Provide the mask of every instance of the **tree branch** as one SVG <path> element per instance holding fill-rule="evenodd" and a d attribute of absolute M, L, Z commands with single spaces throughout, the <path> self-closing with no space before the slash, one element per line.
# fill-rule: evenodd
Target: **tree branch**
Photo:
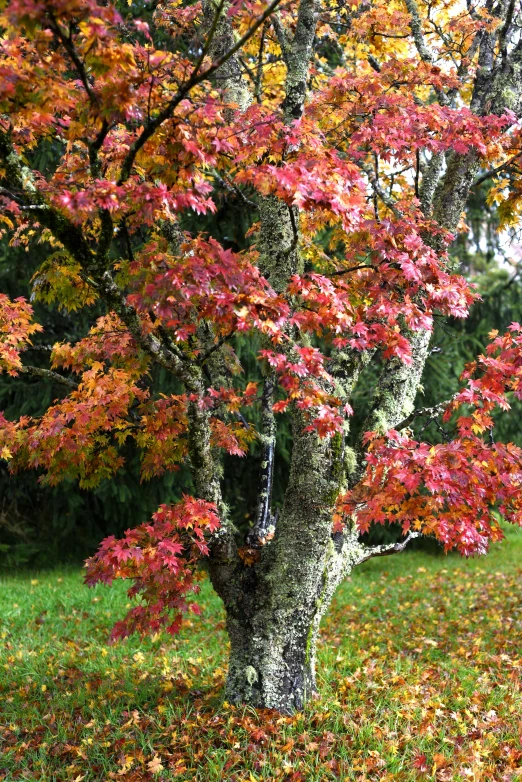
<path fill-rule="evenodd" d="M 515 8 L 515 0 L 509 0 L 508 8 L 507 9 L 505 22 L 500 31 L 498 40 L 499 44 L 499 48 L 504 65 L 507 65 L 508 53 L 508 49 L 509 37 L 512 27 Z"/>
<path fill-rule="evenodd" d="M 262 397 L 262 418 L 261 431 L 259 438 L 262 446 L 261 465 L 256 517 L 254 525 L 247 536 L 247 545 L 254 547 L 263 546 L 270 538 L 274 526 L 271 511 L 271 504 L 276 436 L 276 425 L 275 416 L 272 408 L 274 399 L 275 379 L 273 375 L 265 380 Z"/>
<path fill-rule="evenodd" d="M 307 89 L 307 81 L 315 36 L 319 7 L 318 0 L 300 0 L 295 33 L 288 49 L 287 74 L 285 82 L 285 98 L 283 104 L 285 122 L 290 123 L 300 118 L 303 112 Z"/>
<path fill-rule="evenodd" d="M 419 385 L 428 351 L 430 336 L 428 331 L 423 330 L 416 332 L 409 333 L 412 361 L 410 365 L 406 365 L 399 359 L 395 357 L 384 363 L 376 387 L 373 404 L 367 417 L 362 427 L 362 432 L 369 431 L 378 431 L 384 434 L 391 429 L 396 429 L 401 423 L 404 427 L 403 417 L 406 412 L 412 409 Z M 364 449 L 361 443 L 360 450 L 362 455 Z"/>
<path fill-rule="evenodd" d="M 375 56 L 371 54 L 369 54 L 367 58 L 368 62 L 372 68 L 372 69 L 378 73 L 381 73 L 381 66 Z"/>
<path fill-rule="evenodd" d="M 55 36 L 65 49 L 74 65 L 75 68 L 92 105 L 97 106 L 99 101 L 90 84 L 85 66 L 77 52 L 71 37 L 71 35 L 66 36 L 52 12 L 48 12 L 48 16 L 50 21 L 50 27 Z"/>
<path fill-rule="evenodd" d="M 212 22 L 206 36 L 206 39 L 201 52 L 200 56 L 195 64 L 192 76 L 196 76 L 205 58 L 208 54 L 216 33 L 220 19 L 226 0 L 220 0 L 216 8 Z"/>
<path fill-rule="evenodd" d="M 441 175 L 444 163 L 444 152 L 434 152 L 423 172 L 422 179 L 419 189 L 419 198 L 423 212 L 427 216 L 431 213 L 433 200 Z"/>
<path fill-rule="evenodd" d="M 393 213 L 397 219 L 403 218 L 402 212 L 397 208 L 395 200 L 391 197 L 383 190 L 378 182 L 374 172 L 362 163 L 358 163 L 359 166 L 366 175 L 373 189 L 375 194 Z"/>
<path fill-rule="evenodd" d="M 522 156 L 522 150 L 514 156 L 509 160 L 493 169 L 490 170 L 479 177 L 473 182 L 472 187 L 477 187 L 485 181 L 494 176 L 498 173 L 506 169 Z"/>
<path fill-rule="evenodd" d="M 419 417 L 427 417 L 431 420 L 443 413 L 453 399 L 453 398 L 428 408 L 421 408 L 414 411 L 394 427 L 398 431 L 399 431 L 407 427 Z"/>
<path fill-rule="evenodd" d="M 258 56 L 257 71 L 254 83 L 254 94 L 255 98 L 258 103 L 262 103 L 262 92 L 263 70 L 263 58 L 266 35 L 267 31 L 268 21 L 265 21 L 262 30 Z"/>
<path fill-rule="evenodd" d="M 206 80 L 227 62 L 247 43 L 257 30 L 272 14 L 282 0 L 272 0 L 272 2 L 263 13 L 237 42 L 205 70 L 199 73 L 197 68 L 201 67 L 196 62 L 196 67 L 187 81 L 178 90 L 176 94 L 162 111 L 155 118 L 147 124 L 140 135 L 132 144 L 126 157 L 123 162 L 117 184 L 122 185 L 129 177 L 137 154 L 156 131 L 167 119 L 171 118 L 174 111 L 180 103 L 194 87 Z"/>
<path fill-rule="evenodd" d="M 287 67 L 289 66 L 289 44 L 287 39 L 286 34 L 277 13 L 272 16 L 271 23 L 279 43 L 281 50 L 284 62 Z"/>
<path fill-rule="evenodd" d="M 405 0 L 406 7 L 411 17 L 410 23 L 410 27 L 418 53 L 424 62 L 431 63 L 435 62 L 435 57 L 426 44 L 422 27 L 422 22 L 418 6 L 416 0 Z M 450 101 L 442 89 L 434 89 L 441 105 L 447 106 Z"/>
<path fill-rule="evenodd" d="M 367 264 L 362 264 L 350 268 L 329 273 L 327 277 L 335 277 L 354 272 L 358 270 L 365 269 L 372 269 L 373 267 Z"/>
<path fill-rule="evenodd" d="M 363 552 L 358 560 L 355 564 L 360 564 L 372 558 L 382 556 L 387 556 L 393 554 L 402 552 L 411 541 L 421 536 L 421 532 L 409 532 L 404 540 L 393 544 L 386 544 L 370 547 L 364 547 Z"/>
<path fill-rule="evenodd" d="M 18 370 L 22 373 L 38 377 L 58 383 L 67 387 L 72 390 L 76 390 L 78 388 L 78 384 L 74 381 L 59 374 L 51 370 L 28 365 L 24 365 Z"/>
<path fill-rule="evenodd" d="M 422 28 L 422 22 L 416 0 L 405 0 L 406 7 L 411 17 L 410 26 L 417 50 L 422 60 L 431 64 L 435 59 L 433 54 L 426 45 Z"/>
<path fill-rule="evenodd" d="M 227 179 L 220 175 L 218 171 L 214 169 L 210 169 L 211 174 L 217 181 L 221 183 L 226 190 L 230 193 L 233 193 L 239 197 L 249 207 L 253 209 L 257 209 L 258 205 L 253 201 L 247 198 L 247 197 L 239 187 Z"/>

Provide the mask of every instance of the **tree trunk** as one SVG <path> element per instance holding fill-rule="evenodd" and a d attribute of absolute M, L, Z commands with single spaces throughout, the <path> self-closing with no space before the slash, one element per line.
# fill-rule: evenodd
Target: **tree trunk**
<path fill-rule="evenodd" d="M 315 655 L 317 632 L 314 617 L 310 615 L 309 606 L 303 606 L 303 613 L 296 609 L 291 615 L 279 616 L 276 611 L 268 617 L 262 609 L 252 622 L 243 622 L 237 617 L 229 616 L 227 622 L 230 644 L 229 668 L 225 694 L 229 702 L 276 709 L 282 713 L 290 713 L 302 709 L 304 705 L 316 692 L 315 669 Z"/>
<path fill-rule="evenodd" d="M 296 550 L 288 557 L 294 578 L 278 579 L 273 561 L 266 572 L 267 565 L 251 568 L 248 586 L 244 581 L 241 591 L 236 593 L 236 602 L 227 604 L 227 628 L 230 641 L 230 654 L 225 696 L 230 703 L 243 703 L 256 707 L 272 708 L 284 713 L 291 713 L 302 708 L 317 693 L 316 680 L 316 653 L 320 622 L 330 605 L 336 589 L 355 564 L 363 560 L 364 552 L 355 529 L 344 537 L 342 546 L 335 543 L 334 538 L 330 536 L 324 548 L 323 556 L 308 559 Z"/>

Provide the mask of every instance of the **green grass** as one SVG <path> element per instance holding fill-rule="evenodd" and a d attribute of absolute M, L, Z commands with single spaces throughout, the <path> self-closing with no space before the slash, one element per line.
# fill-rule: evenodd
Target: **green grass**
<path fill-rule="evenodd" d="M 111 624 L 123 615 L 128 601 L 122 584 L 90 590 L 83 586 L 80 570 L 70 569 L 0 577 L 0 780 L 143 781 L 148 779 L 246 782 L 272 780 L 313 782 L 325 780 L 522 780 L 522 530 L 509 530 L 506 541 L 494 547 L 487 558 L 466 560 L 414 552 L 367 562 L 344 584 L 323 626 L 318 673 L 322 696 L 302 714 L 290 717 L 230 707 L 220 699 L 226 664 L 226 641 L 221 605 L 206 583 L 203 587 L 204 616 L 191 618 L 178 638 L 132 639 L 115 646 L 106 645 Z"/>

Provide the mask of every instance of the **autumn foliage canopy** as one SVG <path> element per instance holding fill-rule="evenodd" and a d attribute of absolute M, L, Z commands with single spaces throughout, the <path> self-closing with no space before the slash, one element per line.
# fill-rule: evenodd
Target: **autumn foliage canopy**
<path fill-rule="evenodd" d="M 74 478 L 86 489 L 114 476 L 123 465 L 123 446 L 132 443 L 140 451 L 143 480 L 176 469 L 188 459 L 195 470 L 194 493 L 172 507 L 162 506 L 151 520 L 118 539 L 108 538 L 88 564 L 88 583 L 129 577 L 142 600 L 114 630 L 117 637 L 135 631 L 177 630 L 200 558 L 205 558 L 224 525 L 226 512 L 206 475 L 208 454 L 244 457 L 259 434 L 244 416 L 261 404 L 262 386 L 243 372 L 234 349 L 235 339 L 251 340 L 264 375 L 273 377 L 276 389 L 271 405 L 277 416 L 302 411 L 307 432 L 332 440 L 347 430 L 353 410 L 333 371 L 340 354 L 381 356 L 382 361 L 411 364 L 414 335 L 432 330 L 435 315 L 464 318 L 477 295 L 451 262 L 447 250 L 454 236 L 423 205 L 420 168 L 451 154 L 474 155 L 484 169 L 501 165 L 518 148 L 520 128 L 513 111 L 477 112 L 467 107 L 468 72 L 474 72 L 472 41 L 499 25 L 486 6 L 472 15 L 432 2 L 436 20 L 447 32 L 447 44 L 439 43 L 437 62 L 419 56 L 408 39 L 412 17 L 401 3 L 356 3 L 343 15 L 344 4 L 322 4 L 315 39 L 345 52 L 336 66 L 320 51 L 310 67 L 305 110 L 294 114 L 284 87 L 289 55 L 275 28 L 296 26 L 297 2 L 232 2 L 215 6 L 209 20 L 204 4 L 169 0 L 145 11 L 148 22 L 133 17 L 127 7 L 87 0 L 11 0 L 0 14 L 0 200 L 2 229 L 14 244 L 47 243 L 50 256 L 32 280 L 32 299 L 70 311 L 103 305 L 87 334 L 77 342 L 53 344 L 48 370 L 32 366 L 25 356 L 43 336 L 28 299 L 0 296 L 0 369 L 9 375 L 38 374 L 56 383 L 61 392 L 42 417 L 8 420 L 0 414 L 0 452 L 12 471 L 33 467 L 51 484 Z M 522 450 L 495 442 L 491 435 L 497 410 L 508 410 L 510 397 L 522 398 L 522 327 L 514 322 L 506 335 L 493 334 L 487 352 L 463 373 L 462 388 L 444 408 L 447 441 L 437 445 L 415 441 L 409 418 L 391 429 L 366 431 L 359 446 L 366 455 L 356 481 L 346 484 L 333 504 L 332 525 L 337 532 L 355 521 L 363 532 L 373 523 L 396 522 L 405 530 L 428 534 L 467 555 L 484 551 L 502 536 L 494 510 L 516 524 L 522 523 Z M 254 214 L 259 203 L 279 204 L 290 220 L 300 261 L 285 279 L 265 263 L 262 230 Z M 247 205 L 254 215 L 243 250 L 222 244 L 205 229 L 205 220 L 225 197 Z M 239 51 L 254 98 L 243 103 L 219 82 Z M 180 383 L 177 394 L 154 393 L 150 379 L 155 363 L 167 369 Z M 215 46 L 213 35 L 223 15 L 234 29 L 233 48 Z M 45 144 L 52 145 L 57 163 L 43 172 L 31 161 Z M 517 211 L 516 200 L 497 190 L 509 220 Z"/>

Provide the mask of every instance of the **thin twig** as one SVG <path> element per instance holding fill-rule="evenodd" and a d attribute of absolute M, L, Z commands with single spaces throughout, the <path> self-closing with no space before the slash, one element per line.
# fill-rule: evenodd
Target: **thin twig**
<path fill-rule="evenodd" d="M 488 179 L 494 176 L 501 171 L 508 168 L 516 160 L 522 156 L 522 150 L 514 156 L 509 160 L 493 169 L 487 172 L 474 181 L 472 187 L 476 187 L 478 186 Z"/>
<path fill-rule="evenodd" d="M 66 36 L 60 25 L 52 13 L 48 12 L 51 30 L 62 44 L 67 52 L 75 67 L 79 77 L 92 104 L 98 106 L 98 98 L 94 92 L 89 82 L 87 72 L 84 64 L 75 48 L 71 35 Z"/>
<path fill-rule="evenodd" d="M 297 247 L 299 238 L 298 233 L 298 229 L 293 208 L 287 204 L 288 212 L 289 210 L 290 220 L 294 237 L 291 245 L 288 249 L 287 254 L 289 254 L 294 251 Z"/>
<path fill-rule="evenodd" d="M 262 88 L 263 66 L 263 55 L 268 22 L 265 22 L 262 28 L 260 44 L 258 56 L 258 63 L 257 72 L 254 84 L 255 88 L 254 91 L 254 95 L 258 103 L 262 103 Z"/>
<path fill-rule="evenodd" d="M 328 275 L 330 277 L 334 277 L 339 276 L 363 269 L 370 269 L 373 267 L 365 263 L 360 265 L 356 266 L 346 269 L 333 272 Z"/>
<path fill-rule="evenodd" d="M 394 199 L 389 196 L 380 186 L 373 171 L 363 164 L 359 162 L 359 166 L 366 175 L 375 193 L 380 199 L 393 213 L 398 220 L 403 217 L 402 213 L 398 208 Z"/>
<path fill-rule="evenodd" d="M 454 398 L 451 398 L 432 407 L 426 408 L 422 408 L 415 410 L 398 424 L 394 428 L 399 431 L 409 426 L 416 419 L 420 417 L 428 417 L 430 421 L 443 413 Z"/>

